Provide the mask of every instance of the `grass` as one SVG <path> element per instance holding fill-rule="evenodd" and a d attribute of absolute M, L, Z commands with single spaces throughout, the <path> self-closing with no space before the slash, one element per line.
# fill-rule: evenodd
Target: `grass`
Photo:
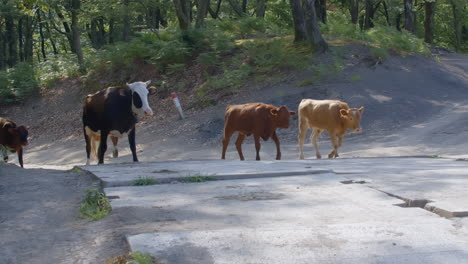
<path fill-rule="evenodd" d="M 310 79 L 305 79 L 307 80 L 300 81 L 295 84 L 296 87 L 301 87 L 313 85 L 315 84 L 315 81 Z"/>
<path fill-rule="evenodd" d="M 159 184 L 159 183 L 156 179 L 150 178 L 139 178 L 135 180 L 134 180 L 132 184 L 130 185 L 134 186 L 138 186 L 153 185 Z"/>
<path fill-rule="evenodd" d="M 80 173 L 84 171 L 84 170 L 78 167 L 79 166 L 74 166 L 71 170 L 71 172 L 76 173 Z"/>
<path fill-rule="evenodd" d="M 87 189 L 84 201 L 80 207 L 80 214 L 83 218 L 87 218 L 91 221 L 95 221 L 101 219 L 107 215 L 112 209 L 108 200 L 104 193 L 97 189 Z"/>
<path fill-rule="evenodd" d="M 354 75 L 350 77 L 350 80 L 353 81 L 357 81 L 361 80 L 361 76 L 359 75 Z"/>
<path fill-rule="evenodd" d="M 147 253 L 145 253 L 138 251 L 133 252 L 129 253 L 131 254 L 110 258 L 106 260 L 106 264 L 157 264 L 161 263 L 157 261 L 154 257 Z"/>
<path fill-rule="evenodd" d="M 211 181 L 215 181 L 216 179 L 211 176 L 203 175 L 195 175 L 180 179 L 179 178 L 179 182 L 186 183 L 197 183 Z"/>

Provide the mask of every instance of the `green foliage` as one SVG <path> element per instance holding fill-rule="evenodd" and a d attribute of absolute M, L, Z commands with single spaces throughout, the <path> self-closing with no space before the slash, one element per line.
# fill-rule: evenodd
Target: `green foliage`
<path fill-rule="evenodd" d="M 80 212 L 81 216 L 86 218 L 92 221 L 98 220 L 106 216 L 112 209 L 108 200 L 104 193 L 96 189 L 87 189 L 84 201 L 80 207 Z"/>
<path fill-rule="evenodd" d="M 361 80 L 361 76 L 359 75 L 354 75 L 350 77 L 350 80 L 353 81 L 357 81 Z"/>
<path fill-rule="evenodd" d="M 76 59 L 74 55 L 70 54 L 60 54 L 62 55 L 49 56 L 47 61 L 44 61 L 38 64 L 37 70 L 37 74 L 39 77 L 39 82 L 41 87 L 47 88 L 52 86 L 56 81 L 67 78 L 71 77 L 80 76 L 79 67 Z"/>
<path fill-rule="evenodd" d="M 160 183 L 156 180 L 152 178 L 138 178 L 130 185 L 134 186 L 138 186 L 153 185 L 159 184 Z"/>
<path fill-rule="evenodd" d="M 211 176 L 199 175 L 195 175 L 180 179 L 179 182 L 186 183 L 197 183 L 209 181 L 215 181 L 216 179 Z"/>
<path fill-rule="evenodd" d="M 371 55 L 375 60 L 380 61 L 384 61 L 389 55 L 386 49 L 375 47 L 371 47 L 371 51 L 370 49 Z"/>
<path fill-rule="evenodd" d="M 296 87 L 301 87 L 313 85 L 315 84 L 315 81 L 310 79 L 305 79 L 307 80 L 300 81 L 296 83 Z"/>
<path fill-rule="evenodd" d="M 0 71 L 0 103 L 9 104 L 19 102 L 25 100 L 29 96 L 34 95 L 38 93 L 40 88 L 38 82 L 36 78 L 36 74 L 32 65 L 28 63 L 23 62 L 18 64 L 13 68 L 6 71 Z"/>
<path fill-rule="evenodd" d="M 375 27 L 365 31 L 360 30 L 357 25 L 352 24 L 346 16 L 338 12 L 329 12 L 328 23 L 324 25 L 321 25 L 322 32 L 327 36 L 331 37 L 333 36 L 347 39 L 360 41 L 372 46 L 380 48 L 393 50 L 402 54 L 406 54 L 412 52 L 427 55 L 431 54 L 427 46 L 422 39 L 416 37 L 416 36 L 405 30 L 399 31 L 394 27 L 376 25 Z"/>
<path fill-rule="evenodd" d="M 143 253 L 139 251 L 135 251 L 135 252 L 130 253 L 131 260 L 126 263 L 129 264 L 151 264 L 155 263 L 154 259 L 153 258 L 150 254 L 146 253 Z"/>

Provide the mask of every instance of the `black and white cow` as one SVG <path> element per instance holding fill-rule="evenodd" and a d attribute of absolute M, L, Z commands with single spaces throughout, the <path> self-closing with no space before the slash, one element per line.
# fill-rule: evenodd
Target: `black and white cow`
<path fill-rule="evenodd" d="M 135 125 L 140 117 L 147 115 L 153 115 L 153 112 L 148 103 L 148 94 L 155 94 L 155 87 L 147 88 L 151 81 L 146 82 L 136 82 L 126 85 L 126 87 L 111 87 L 87 96 L 83 108 L 83 117 L 84 135 L 86 143 L 87 165 L 90 165 L 90 153 L 92 152 L 94 156 L 98 161 L 98 164 L 104 164 L 104 155 L 107 149 L 107 137 L 110 136 L 114 145 L 114 157 L 118 156 L 118 152 L 116 146 L 119 138 L 128 133 L 129 146 L 132 152 L 134 162 L 139 161 L 136 154 L 135 135 Z"/>

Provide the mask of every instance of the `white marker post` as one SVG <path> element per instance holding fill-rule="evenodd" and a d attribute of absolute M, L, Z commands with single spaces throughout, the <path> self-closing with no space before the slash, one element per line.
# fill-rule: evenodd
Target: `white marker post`
<path fill-rule="evenodd" d="M 171 98 L 172 98 L 175 105 L 179 112 L 180 118 L 183 119 L 185 118 L 183 112 L 180 102 L 176 94 L 177 93 L 171 93 Z"/>

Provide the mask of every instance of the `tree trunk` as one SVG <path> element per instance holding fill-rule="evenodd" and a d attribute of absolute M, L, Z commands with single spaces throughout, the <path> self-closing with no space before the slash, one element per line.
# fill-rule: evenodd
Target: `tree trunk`
<path fill-rule="evenodd" d="M 197 13 L 195 28 L 202 28 L 204 25 L 204 20 L 206 16 L 207 12 L 207 9 L 209 4 L 209 0 L 198 0 Z"/>
<path fill-rule="evenodd" d="M 366 29 L 366 30 L 371 28 L 374 27 L 373 18 L 374 18 L 374 14 L 373 1 L 371 0 L 366 0 L 365 5 L 365 12 L 364 29 Z"/>
<path fill-rule="evenodd" d="M 110 44 L 114 43 L 114 26 L 115 22 L 114 18 L 111 18 L 109 22 L 109 36 L 108 43 Z"/>
<path fill-rule="evenodd" d="M 173 1 L 175 8 L 177 17 L 179 22 L 179 26 L 181 30 L 188 30 L 190 27 L 190 9 L 191 5 L 189 1 L 187 0 L 173 0 Z"/>
<path fill-rule="evenodd" d="M 7 62 L 10 68 L 17 64 L 18 59 L 17 48 L 17 38 L 15 32 L 14 18 L 13 18 L 12 14 L 7 12 L 4 17 L 5 17 L 5 23 L 7 46 Z M 4 0 L 4 5 L 8 2 Z"/>
<path fill-rule="evenodd" d="M 123 41 L 128 42 L 130 41 L 130 23 L 129 4 L 129 0 L 124 0 L 123 5 L 124 3 L 124 7 L 123 30 L 123 35 L 122 37 Z"/>
<path fill-rule="evenodd" d="M 455 49 L 458 53 L 461 47 L 462 37 L 462 23 L 461 19 L 462 15 L 459 9 L 463 10 L 463 8 L 457 5 L 457 1 L 451 0 L 450 3 L 452 7 L 453 19 L 454 45 Z"/>
<path fill-rule="evenodd" d="M 242 0 L 242 10 L 243 14 L 246 14 L 247 12 L 247 0 Z"/>
<path fill-rule="evenodd" d="M 45 47 L 45 38 L 43 30 L 43 26 L 41 16 L 41 10 L 39 9 L 37 9 L 37 22 L 39 27 L 39 31 L 41 42 L 41 50 L 44 61 L 48 60 L 47 59 L 47 57 Z"/>
<path fill-rule="evenodd" d="M 319 20 L 323 23 L 325 24 L 326 22 L 326 0 L 315 0 L 315 8 L 316 12 L 317 20 Z"/>
<path fill-rule="evenodd" d="M 237 15 L 241 17 L 245 15 L 241 7 L 239 7 L 238 2 L 237 4 L 236 0 L 228 0 L 228 1 L 233 9 Z"/>
<path fill-rule="evenodd" d="M 18 51 L 19 55 L 19 59 L 20 61 L 24 61 L 23 44 L 23 16 L 21 16 L 18 20 L 18 25 L 17 30 L 18 28 L 18 43 L 19 47 Z"/>
<path fill-rule="evenodd" d="M 350 4 L 349 10 L 351 17 L 351 21 L 353 24 L 357 24 L 358 23 L 359 9 L 359 0 L 349 0 L 349 4 Z"/>
<path fill-rule="evenodd" d="M 259 18 L 264 18 L 266 9 L 266 0 L 257 0 L 256 15 Z"/>
<path fill-rule="evenodd" d="M 305 22 L 303 11 L 300 2 L 300 0 L 289 0 L 290 2 L 291 11 L 293 19 L 295 37 L 294 42 L 301 42 L 307 40 L 307 35 L 306 31 Z"/>
<path fill-rule="evenodd" d="M 425 33 L 424 38 L 426 43 L 432 44 L 433 40 L 433 28 L 434 20 L 435 6 L 436 2 L 431 2 L 425 1 L 424 5 L 425 9 L 425 14 L 424 27 Z"/>
<path fill-rule="evenodd" d="M 213 19 L 217 19 L 219 14 L 221 4 L 222 0 L 218 0 L 217 5 L 217 7 L 215 11 L 212 10 L 210 5 L 208 5 L 208 11 Z"/>
<path fill-rule="evenodd" d="M 53 49 L 53 53 L 56 55 L 59 54 L 55 41 L 51 33 L 50 26 L 49 28 L 49 23 L 47 22 L 46 21 L 45 25 L 47 32 L 49 41 L 51 42 L 51 45 Z"/>
<path fill-rule="evenodd" d="M 386 0 L 381 1 L 383 2 L 384 11 L 386 19 L 387 25 L 390 26 L 391 26 L 390 18 L 389 15 L 388 8 L 386 2 Z"/>
<path fill-rule="evenodd" d="M 55 7 L 57 15 L 61 21 L 65 31 L 65 35 L 69 43 L 70 48 L 72 53 L 76 53 L 74 46 L 73 36 L 69 25 L 66 21 L 64 16 L 63 15 L 60 11 L 58 7 L 58 6 Z"/>
<path fill-rule="evenodd" d="M 328 49 L 328 45 L 323 38 L 318 25 L 317 20 L 315 8 L 315 0 L 304 0 L 304 6 L 305 20 L 307 36 L 309 42 L 316 51 L 320 52 L 324 52 Z"/>
<path fill-rule="evenodd" d="M 413 7 L 412 0 L 404 0 L 404 4 L 405 22 L 404 27 L 406 30 L 414 33 L 414 26 L 413 21 L 414 23 L 413 12 Z"/>
<path fill-rule="evenodd" d="M 0 70 L 3 70 L 6 66 L 6 52 L 5 37 L 3 29 L 3 25 L 1 23 L 0 26 Z"/>
<path fill-rule="evenodd" d="M 34 22 L 31 16 L 24 16 L 24 60 L 32 63 L 34 54 L 33 53 L 33 35 L 34 31 L 33 24 Z"/>
<path fill-rule="evenodd" d="M 84 63 L 83 53 L 82 52 L 80 38 L 80 32 L 78 22 L 78 16 L 80 8 L 80 0 L 71 0 L 71 23 L 73 38 L 73 45 L 75 48 L 75 52 L 77 56 L 79 67 L 80 72 L 85 73 L 86 71 Z"/>

